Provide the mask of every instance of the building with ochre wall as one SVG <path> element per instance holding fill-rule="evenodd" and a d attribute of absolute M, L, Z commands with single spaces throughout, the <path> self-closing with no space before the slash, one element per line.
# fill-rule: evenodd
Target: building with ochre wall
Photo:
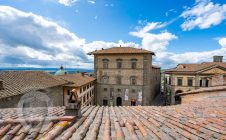
<path fill-rule="evenodd" d="M 134 105 L 150 105 L 155 95 L 159 93 L 160 87 L 160 68 L 154 67 L 152 65 L 152 57 L 154 54 L 153 52 L 142 49 L 140 49 L 129 47 L 123 47 L 119 46 L 121 47 L 116 47 L 105 49 L 100 50 L 89 53 L 90 55 L 94 55 L 94 69 L 97 80 L 96 89 L 96 98 L 97 104 L 102 105 L 109 105 L 118 106 L 123 105 L 127 106 Z"/>

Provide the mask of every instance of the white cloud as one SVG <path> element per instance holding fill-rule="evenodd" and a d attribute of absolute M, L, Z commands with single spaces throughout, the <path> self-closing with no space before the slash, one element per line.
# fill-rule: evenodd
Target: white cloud
<path fill-rule="evenodd" d="M 94 19 L 97 20 L 98 18 L 98 16 L 94 16 Z"/>
<path fill-rule="evenodd" d="M 148 50 L 150 50 L 156 52 L 166 50 L 166 46 L 168 45 L 171 40 L 177 39 L 177 36 L 173 34 L 168 32 L 169 31 L 164 31 L 160 33 L 156 34 L 152 33 L 149 32 L 156 29 L 160 29 L 163 28 L 168 25 L 168 23 L 152 22 L 150 23 L 149 23 L 144 27 L 140 29 L 139 30 L 134 32 L 130 32 L 129 34 L 137 37 L 142 38 L 142 47 Z"/>
<path fill-rule="evenodd" d="M 219 39 L 218 43 L 224 48 L 226 48 L 226 38 L 223 38 Z"/>
<path fill-rule="evenodd" d="M 59 3 L 64 5 L 65 6 L 69 6 L 74 5 L 72 4 L 78 1 L 79 0 L 58 0 Z"/>
<path fill-rule="evenodd" d="M 167 23 L 163 24 L 159 22 L 150 22 L 152 23 L 148 23 L 145 27 L 141 28 L 135 32 L 130 32 L 130 35 L 137 36 L 135 37 L 141 38 L 141 46 L 146 49 L 152 51 L 154 51 L 156 55 L 154 58 L 154 60 L 153 64 L 158 65 L 164 68 L 170 68 L 174 67 L 179 63 L 196 63 L 212 61 L 212 57 L 215 55 L 223 55 L 226 59 L 226 38 L 221 38 L 218 40 L 218 44 L 222 46 L 218 49 L 217 49 L 210 51 L 196 52 L 192 52 L 178 53 L 170 52 L 167 47 L 169 46 L 170 41 L 177 39 L 177 36 L 167 31 L 161 31 L 158 33 L 151 33 L 151 31 L 158 29 L 164 28 L 169 24 Z"/>
<path fill-rule="evenodd" d="M 223 57 L 226 58 L 226 37 L 218 40 L 218 42 L 221 47 L 217 49 L 211 51 L 193 52 L 177 53 L 170 52 L 166 50 L 165 51 L 157 52 L 156 54 L 155 61 L 154 63 L 161 66 L 164 66 L 164 68 L 171 68 L 176 66 L 177 64 L 182 63 L 195 63 L 208 62 L 212 62 L 212 57 L 215 55 L 225 56 Z"/>
<path fill-rule="evenodd" d="M 185 20 L 183 24 L 181 26 L 184 31 L 191 30 L 196 27 L 200 28 L 201 29 L 206 29 L 211 27 L 212 26 L 220 24 L 226 17 L 226 4 L 221 5 L 216 3 L 217 4 L 215 4 L 209 0 L 197 0 L 195 6 L 191 8 L 187 8 L 181 15 Z"/>
<path fill-rule="evenodd" d="M 86 1 L 91 4 L 95 4 L 95 1 L 91 0 Z"/>
<path fill-rule="evenodd" d="M 38 67 L 57 67 L 63 64 L 67 67 L 86 68 L 93 68 L 93 59 L 85 53 L 93 51 L 96 49 L 115 47 L 120 45 L 125 46 L 138 47 L 138 44 L 130 42 L 126 43 L 120 40 L 118 43 L 101 41 L 95 41 L 88 43 L 85 42 L 86 39 L 80 38 L 73 33 L 62 27 L 53 21 L 31 13 L 27 13 L 8 6 L 0 6 L 0 61 L 1 67 L 33 66 Z"/>
<path fill-rule="evenodd" d="M 83 46 L 83 50 L 87 53 L 97 50 L 101 50 L 103 48 L 105 49 L 113 47 L 117 47 L 121 45 L 121 46 L 126 47 L 133 47 L 138 48 L 139 46 L 138 44 L 131 42 L 124 42 L 121 40 L 119 40 L 118 43 L 112 42 L 98 41 L 94 41 L 90 43 L 84 44 Z"/>
<path fill-rule="evenodd" d="M 85 44 L 85 39 L 77 37 L 75 34 L 60 26 L 56 23 L 39 16 L 32 13 L 27 13 L 23 12 L 11 7 L 5 6 L 0 6 L 0 47 L 1 45 L 0 52 L 1 56 L 0 59 L 0 63 L 6 62 L 10 63 L 14 63 L 13 61 L 18 64 L 32 64 L 54 66 L 60 65 L 60 63 L 64 64 L 76 65 L 81 65 L 89 61 L 87 56 L 82 48 L 82 45 Z"/>

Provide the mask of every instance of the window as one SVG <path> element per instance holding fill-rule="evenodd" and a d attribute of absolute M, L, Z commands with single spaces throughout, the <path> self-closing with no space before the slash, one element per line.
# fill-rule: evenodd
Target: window
<path fill-rule="evenodd" d="M 86 97 L 84 95 L 83 97 L 83 103 L 87 102 L 86 101 Z"/>
<path fill-rule="evenodd" d="M 80 88 L 80 93 L 82 93 L 82 88 Z"/>
<path fill-rule="evenodd" d="M 200 82 L 200 87 L 208 87 L 209 85 L 209 80 L 205 79 L 201 79 Z"/>
<path fill-rule="evenodd" d="M 177 84 L 178 86 L 182 86 L 183 84 L 183 79 L 182 78 L 178 78 L 177 80 Z"/>
<path fill-rule="evenodd" d="M 107 91 L 107 88 L 102 89 L 105 91 Z"/>
<path fill-rule="evenodd" d="M 130 81 L 131 85 L 136 85 L 136 77 L 135 76 L 131 76 L 130 80 L 131 82 Z"/>
<path fill-rule="evenodd" d="M 108 104 L 108 100 L 104 99 L 103 102 L 103 106 L 107 106 Z"/>
<path fill-rule="evenodd" d="M 121 76 L 117 76 L 116 79 L 116 83 L 120 85 L 121 83 Z"/>
<path fill-rule="evenodd" d="M 122 59 L 118 59 L 116 60 L 117 62 L 117 68 L 120 69 L 122 68 Z"/>
<path fill-rule="evenodd" d="M 103 83 L 108 83 L 109 77 L 107 76 L 103 76 L 102 79 Z"/>
<path fill-rule="evenodd" d="M 86 89 L 86 86 L 83 86 L 83 91 L 87 90 Z"/>
<path fill-rule="evenodd" d="M 119 93 L 120 91 L 121 93 L 121 89 L 117 89 Z"/>
<path fill-rule="evenodd" d="M 193 86 L 193 79 L 192 78 L 188 78 L 187 85 L 189 86 Z"/>
<path fill-rule="evenodd" d="M 103 59 L 103 67 L 104 69 L 108 69 L 108 64 L 109 60 L 107 59 Z"/>
<path fill-rule="evenodd" d="M 136 92 L 135 89 L 132 89 L 131 92 L 134 93 Z"/>
<path fill-rule="evenodd" d="M 136 69 L 137 65 L 137 59 L 131 59 L 131 67 L 132 69 Z"/>
<path fill-rule="evenodd" d="M 169 85 L 171 85 L 171 77 L 169 77 Z"/>

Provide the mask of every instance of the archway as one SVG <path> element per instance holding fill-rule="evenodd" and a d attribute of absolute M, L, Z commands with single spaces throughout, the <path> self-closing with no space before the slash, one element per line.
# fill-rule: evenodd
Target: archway
<path fill-rule="evenodd" d="M 116 102 L 117 107 L 118 106 L 122 106 L 122 98 L 121 97 L 117 97 Z"/>

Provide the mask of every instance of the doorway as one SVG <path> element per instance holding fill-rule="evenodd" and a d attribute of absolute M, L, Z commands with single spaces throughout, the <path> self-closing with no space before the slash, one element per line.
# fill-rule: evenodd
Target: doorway
<path fill-rule="evenodd" d="M 133 99 L 131 101 L 131 106 L 136 106 L 136 101 L 137 100 Z"/>
<path fill-rule="evenodd" d="M 117 107 L 118 106 L 122 106 L 122 98 L 121 97 L 117 97 L 116 102 Z"/>
<path fill-rule="evenodd" d="M 103 102 L 103 106 L 108 106 L 108 100 L 104 99 Z"/>

